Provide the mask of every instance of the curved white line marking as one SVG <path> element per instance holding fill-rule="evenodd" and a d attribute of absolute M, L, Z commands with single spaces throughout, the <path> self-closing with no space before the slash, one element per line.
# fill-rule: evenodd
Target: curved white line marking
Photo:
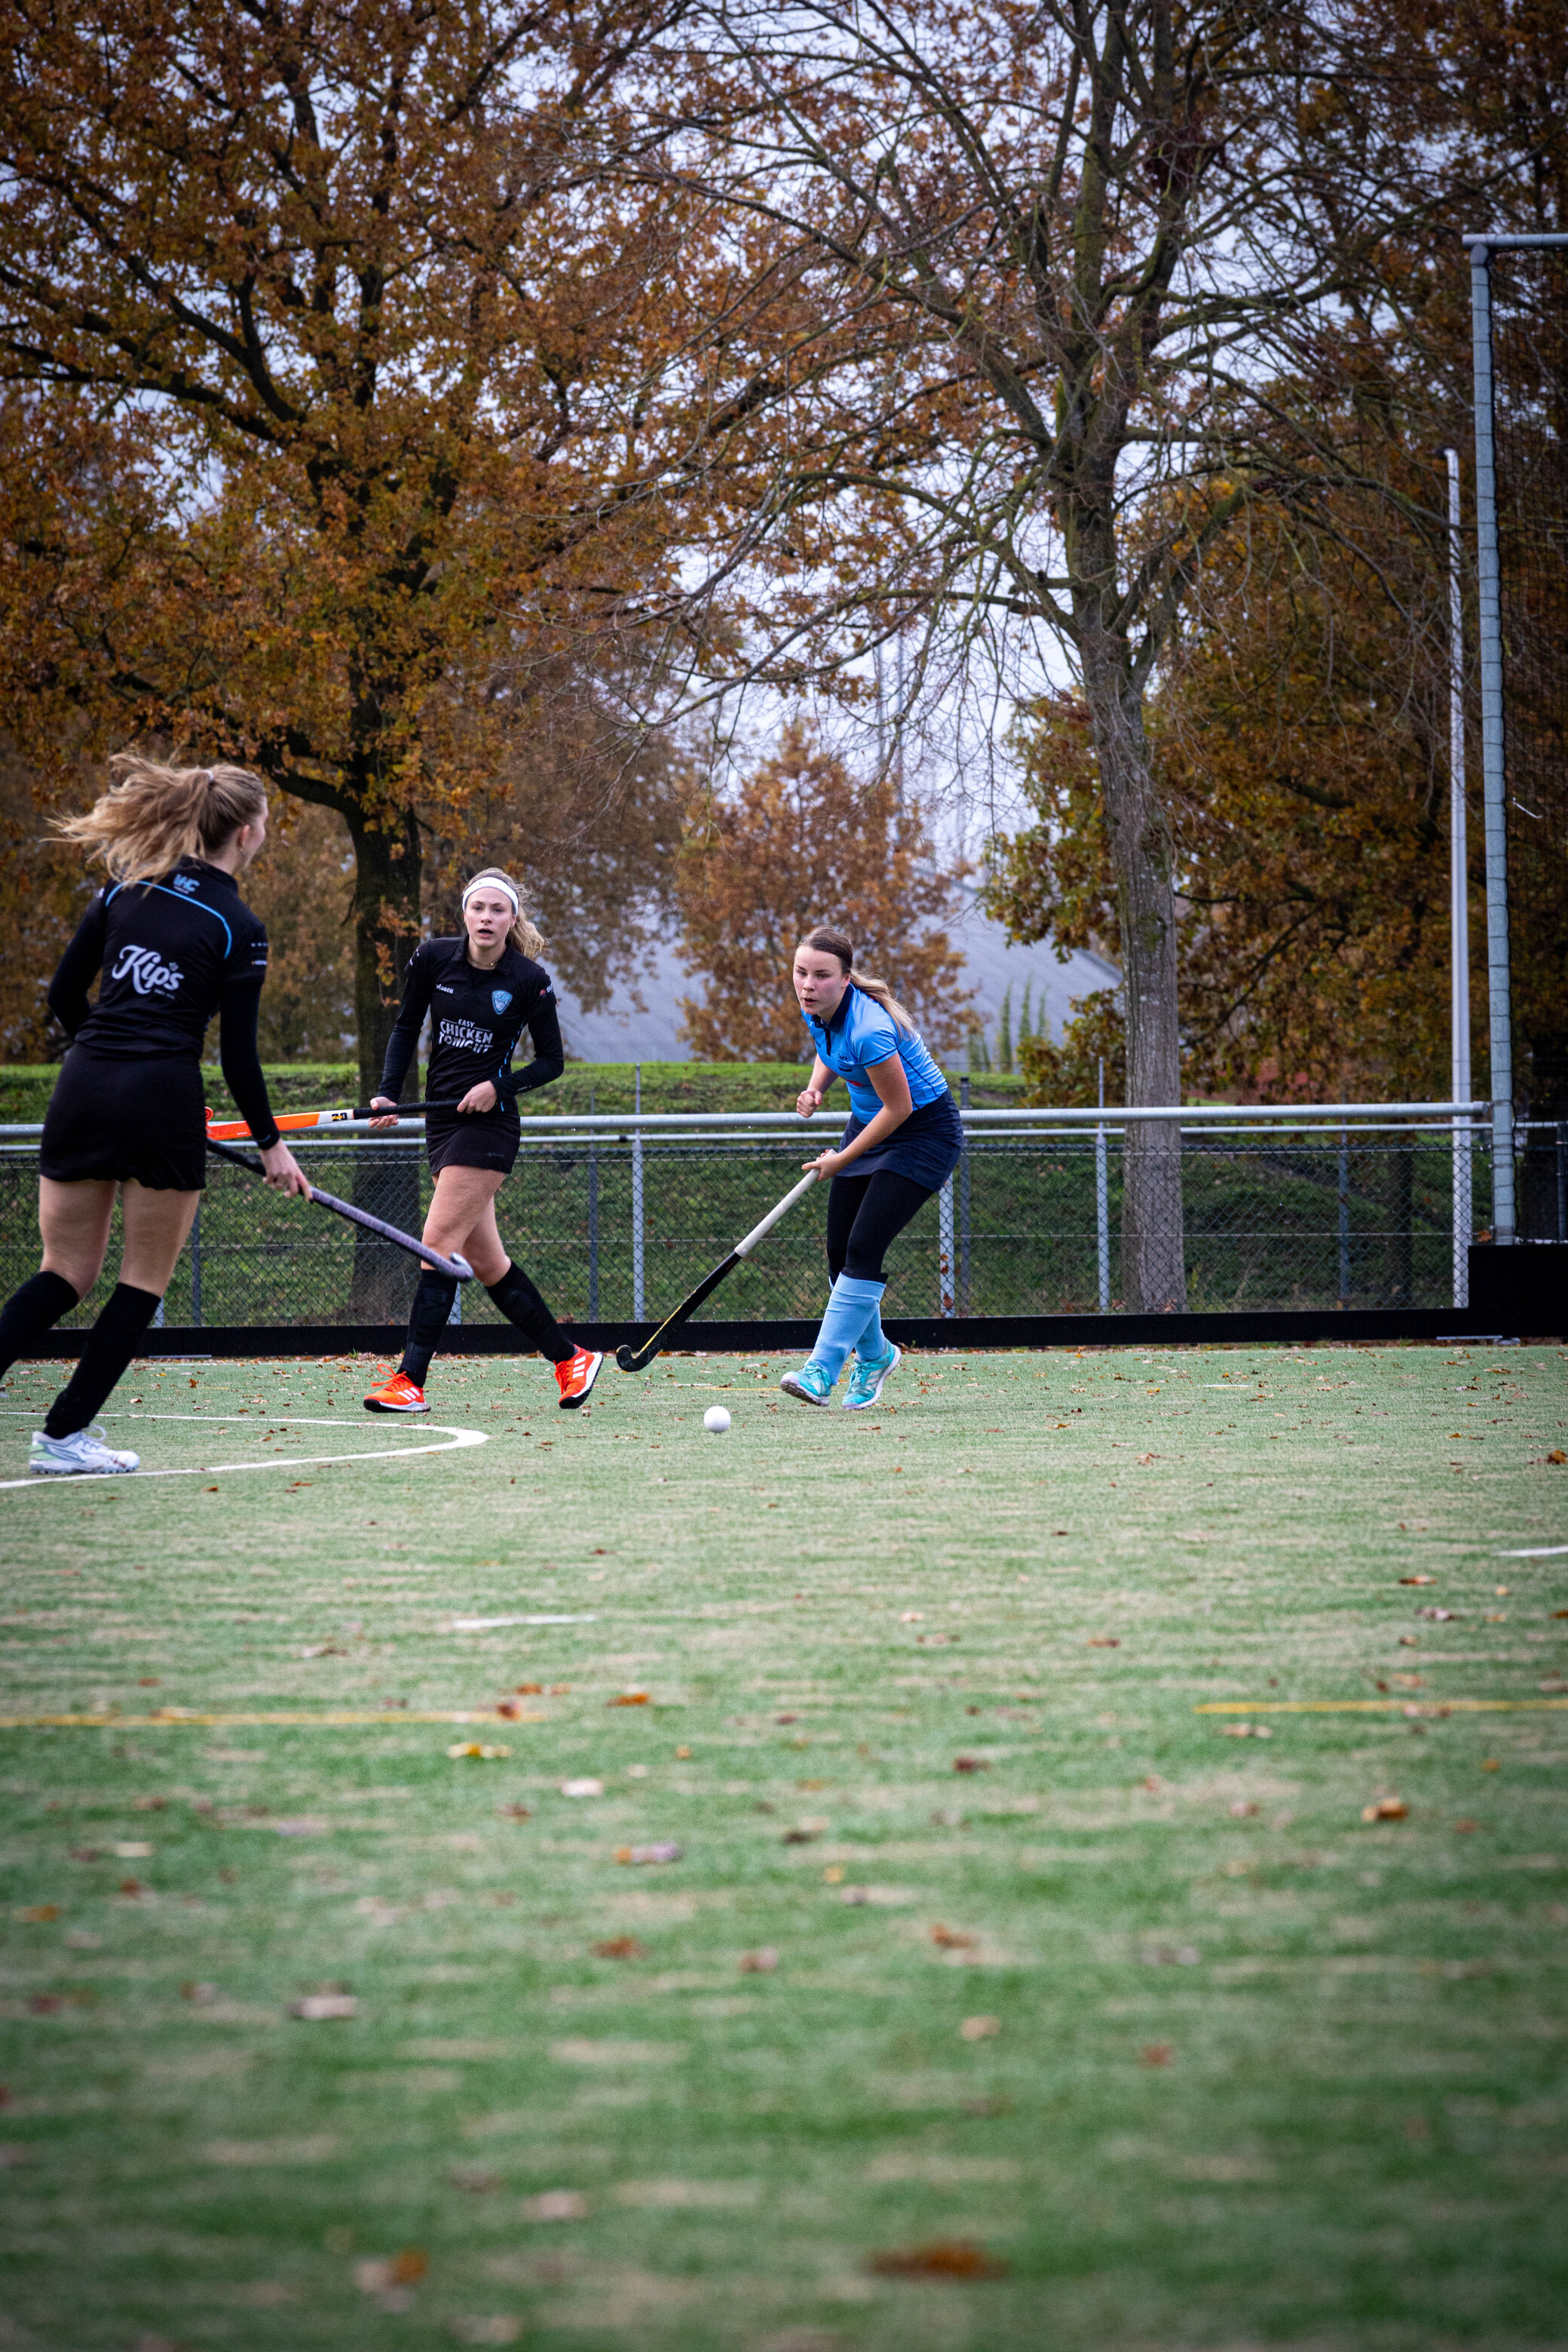
<path fill-rule="evenodd" d="M 1530 1559 L 1552 1557 L 1568 1554 L 1568 1543 L 1500 1552 L 1493 1556 L 1501 1559 Z"/>
<path fill-rule="evenodd" d="M 211 1475 L 257 1470 L 412 1458 L 420 1455 L 481 1445 L 490 1441 L 489 1433 L 451 1425 L 428 1424 L 445 1442 L 369 1453 L 193 1465 L 187 1468 L 36 1475 L 0 1482 L 0 1491 L 75 1486 L 97 1481 L 134 1477 L 137 1481 L 186 1475 Z M 123 1414 L 106 1417 L 136 1419 L 143 1417 L 174 1420 L 190 1418 L 167 1414 Z M 315 1422 L 309 1425 L 348 1427 L 357 1424 L 341 1422 Z"/>

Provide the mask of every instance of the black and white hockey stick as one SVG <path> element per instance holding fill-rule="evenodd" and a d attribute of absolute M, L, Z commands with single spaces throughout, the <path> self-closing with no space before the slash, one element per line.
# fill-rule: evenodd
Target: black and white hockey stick
<path fill-rule="evenodd" d="M 818 1180 L 819 1171 L 812 1168 L 802 1179 L 695 1288 L 639 1349 L 624 1344 L 616 1349 L 616 1365 L 626 1372 L 643 1370 L 668 1343 L 670 1334 L 687 1320 Z"/>

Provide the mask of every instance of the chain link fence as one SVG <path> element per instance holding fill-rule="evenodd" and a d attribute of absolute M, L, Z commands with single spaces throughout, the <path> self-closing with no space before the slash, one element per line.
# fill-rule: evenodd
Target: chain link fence
<path fill-rule="evenodd" d="M 1267 1130 L 1184 1127 L 1179 1160 L 1187 1307 L 1195 1311 L 1463 1306 L 1466 1244 L 1489 1218 L 1489 1162 L 1483 1131 L 1449 1121 Z M 819 1139 L 795 1133 L 671 1132 L 529 1134 L 497 1205 L 502 1239 L 561 1316 L 589 1322 L 637 1322 L 663 1316 L 788 1187 Z M 980 1317 L 1118 1311 L 1131 1305 L 1122 1280 L 1123 1133 L 1113 1128 L 1015 1127 L 1007 1114 L 1002 1129 L 972 1124 L 961 1168 L 891 1247 L 888 1315 Z M 417 1276 L 415 1260 L 321 1211 L 275 1196 L 240 1171 L 215 1161 L 195 1230 L 165 1297 L 169 1325 L 233 1328 L 400 1322 Z M 825 1298 L 825 1193 L 814 1191 L 703 1311 L 724 1321 L 816 1317 Z M 416 1234 L 432 1191 L 419 1137 L 291 1139 L 313 1181 Z M 37 1266 L 36 1142 L 0 1144 L 0 1297 Z M 468 1286 L 457 1311 L 468 1322 L 501 1321 L 481 1286 Z M 1549 1129 L 1539 1142 L 1568 1169 L 1568 1139 Z M 66 1319 L 68 1328 L 91 1320 L 90 1302 Z"/>

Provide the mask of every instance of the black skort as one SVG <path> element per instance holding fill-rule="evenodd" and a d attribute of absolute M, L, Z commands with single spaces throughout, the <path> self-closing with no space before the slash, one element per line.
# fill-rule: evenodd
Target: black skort
<path fill-rule="evenodd" d="M 488 1113 L 462 1114 L 453 1111 L 428 1111 L 426 1115 L 426 1160 L 433 1176 L 447 1167 L 474 1167 L 509 1175 L 520 1149 L 521 1125 L 515 1110 L 509 1113 L 499 1108 Z"/>
<path fill-rule="evenodd" d="M 55 1181 L 132 1181 L 148 1189 L 195 1192 L 205 1189 L 206 1170 L 205 1084 L 199 1063 L 191 1055 L 125 1058 L 99 1056 L 75 1045 L 67 1053 L 46 1117 L 40 1151 L 40 1174 Z"/>

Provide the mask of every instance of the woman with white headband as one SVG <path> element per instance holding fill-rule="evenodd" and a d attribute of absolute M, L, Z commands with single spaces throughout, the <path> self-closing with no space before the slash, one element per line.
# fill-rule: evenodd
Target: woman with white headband
<path fill-rule="evenodd" d="M 464 935 L 423 941 L 409 960 L 400 1013 L 391 1036 L 373 1109 L 391 1115 L 374 1123 L 391 1125 L 425 1019 L 432 1016 L 432 1041 L 426 1073 L 426 1150 L 436 1188 L 422 1239 L 445 1256 L 462 1253 L 503 1314 L 555 1365 L 562 1408 L 574 1409 L 586 1402 L 604 1358 L 567 1339 L 528 1276 L 510 1260 L 499 1234 L 494 1202 L 517 1157 L 521 1130 L 517 1097 L 561 1076 L 563 1056 L 555 997 L 549 974 L 537 960 L 543 941 L 523 910 L 519 887 L 508 874 L 491 867 L 472 877 L 462 892 Z M 415 1413 L 428 1411 L 423 1387 L 456 1296 L 456 1282 L 427 1266 L 421 1270 L 400 1367 L 363 1401 L 373 1412 Z M 532 1042 L 533 1058 L 515 1071 L 510 1060 L 525 1026 Z"/>

